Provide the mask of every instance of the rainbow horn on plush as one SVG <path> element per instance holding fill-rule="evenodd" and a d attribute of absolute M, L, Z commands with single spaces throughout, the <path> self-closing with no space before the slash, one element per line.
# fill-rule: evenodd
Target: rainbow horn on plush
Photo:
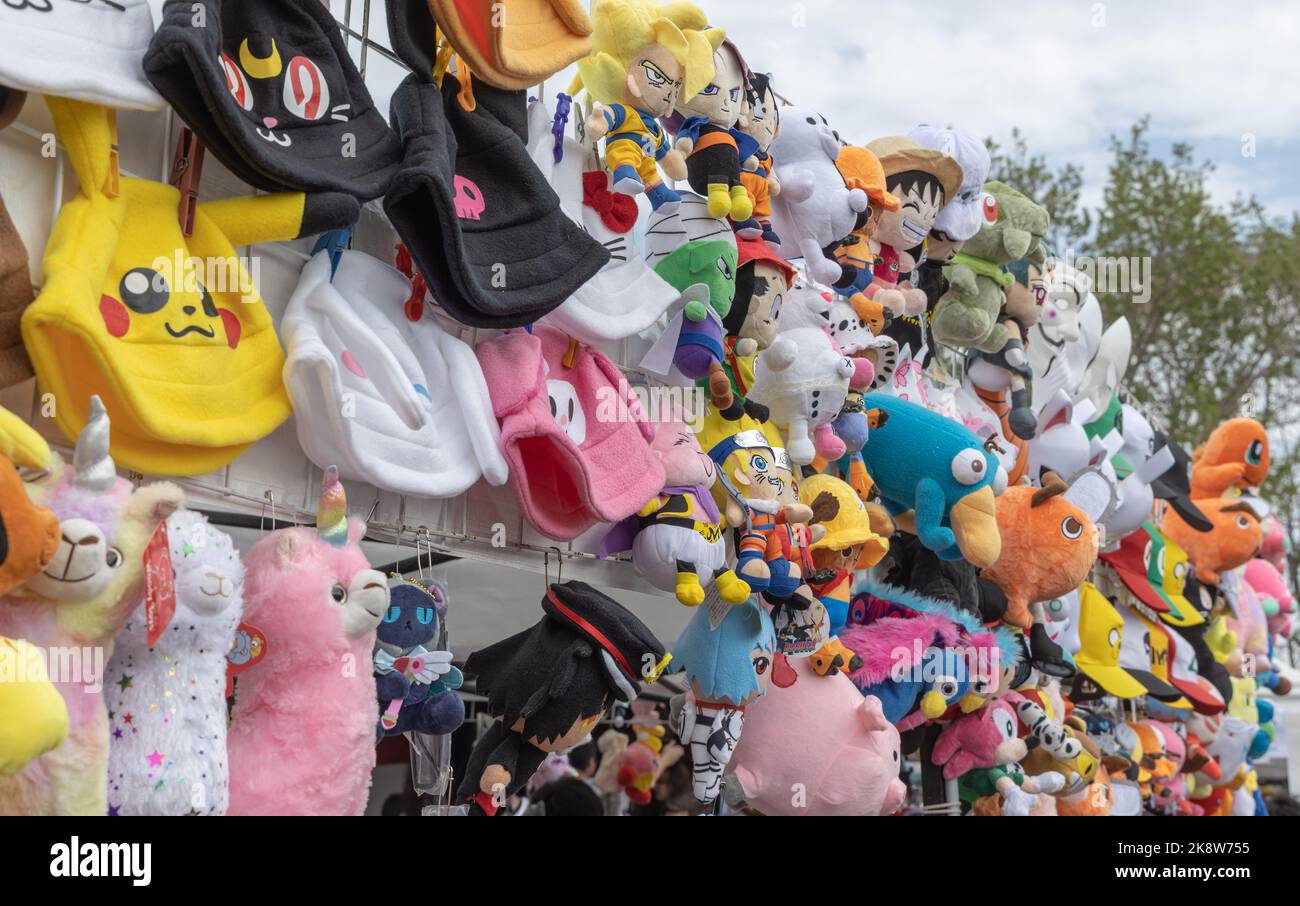
<path fill-rule="evenodd" d="M 322 491 L 317 510 L 317 534 L 320 539 L 335 547 L 344 547 L 347 542 L 347 502 L 344 488 L 339 478 L 337 466 L 329 466 L 322 480 Z"/>

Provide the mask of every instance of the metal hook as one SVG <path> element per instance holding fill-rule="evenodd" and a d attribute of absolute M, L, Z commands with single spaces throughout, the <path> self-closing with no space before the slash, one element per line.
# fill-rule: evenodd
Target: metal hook
<path fill-rule="evenodd" d="M 271 489 L 267 489 L 264 493 L 262 507 L 259 516 L 259 531 L 265 533 L 265 520 L 267 508 L 267 500 L 269 502 L 271 517 L 271 527 L 274 531 L 276 524 L 276 514 L 274 494 Z"/>
<path fill-rule="evenodd" d="M 563 554 L 562 550 L 557 546 L 550 546 L 544 552 L 544 577 L 547 589 L 550 587 L 549 572 L 549 554 L 552 550 L 556 552 L 557 556 L 557 583 L 562 582 Z"/>

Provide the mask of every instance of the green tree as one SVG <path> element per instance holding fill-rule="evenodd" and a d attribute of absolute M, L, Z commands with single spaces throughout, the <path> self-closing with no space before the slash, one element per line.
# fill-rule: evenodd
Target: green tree
<path fill-rule="evenodd" d="M 1060 251 L 1077 247 L 1091 228 L 1091 215 L 1079 204 L 1083 175 L 1081 168 L 1071 162 L 1054 171 L 1043 155 L 1030 155 L 1027 141 L 1019 129 L 1012 128 L 1009 147 L 1005 150 L 991 138 L 984 139 L 991 158 L 990 179 L 1006 183 L 1044 206 L 1051 216 L 1052 224 L 1047 238 L 1053 249 Z"/>

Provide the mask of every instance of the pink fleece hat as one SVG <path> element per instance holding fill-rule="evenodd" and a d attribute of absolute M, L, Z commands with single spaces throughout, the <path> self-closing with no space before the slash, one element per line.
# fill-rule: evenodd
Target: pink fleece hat
<path fill-rule="evenodd" d="M 538 532 L 556 540 L 572 540 L 599 522 L 616 522 L 630 516 L 663 488 L 664 470 L 649 448 L 655 431 L 621 373 L 605 355 L 589 346 L 578 346 L 570 368 L 563 364 L 570 345 L 562 331 L 536 324 L 532 333 L 512 332 L 478 344 L 477 353 L 501 429 L 501 443 L 522 514 Z"/>

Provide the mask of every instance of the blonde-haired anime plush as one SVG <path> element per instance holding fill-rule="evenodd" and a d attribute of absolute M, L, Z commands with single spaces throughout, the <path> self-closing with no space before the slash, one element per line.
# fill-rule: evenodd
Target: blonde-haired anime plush
<path fill-rule="evenodd" d="M 578 63 L 578 74 L 569 93 L 585 89 L 598 104 L 587 121 L 588 134 L 595 140 L 606 138 L 605 161 L 613 175 L 612 190 L 632 196 L 644 191 L 656 210 L 670 204 L 669 214 L 681 199 L 660 177 L 659 166 L 673 179 L 686 179 L 685 164 L 680 152 L 673 150 L 656 118 L 670 113 L 678 101 L 695 97 L 714 77 L 713 55 L 726 34 L 721 29 L 707 28 L 707 16 L 690 2 L 659 3 L 654 0 L 596 0 L 592 13 L 594 25 L 591 54 Z"/>

